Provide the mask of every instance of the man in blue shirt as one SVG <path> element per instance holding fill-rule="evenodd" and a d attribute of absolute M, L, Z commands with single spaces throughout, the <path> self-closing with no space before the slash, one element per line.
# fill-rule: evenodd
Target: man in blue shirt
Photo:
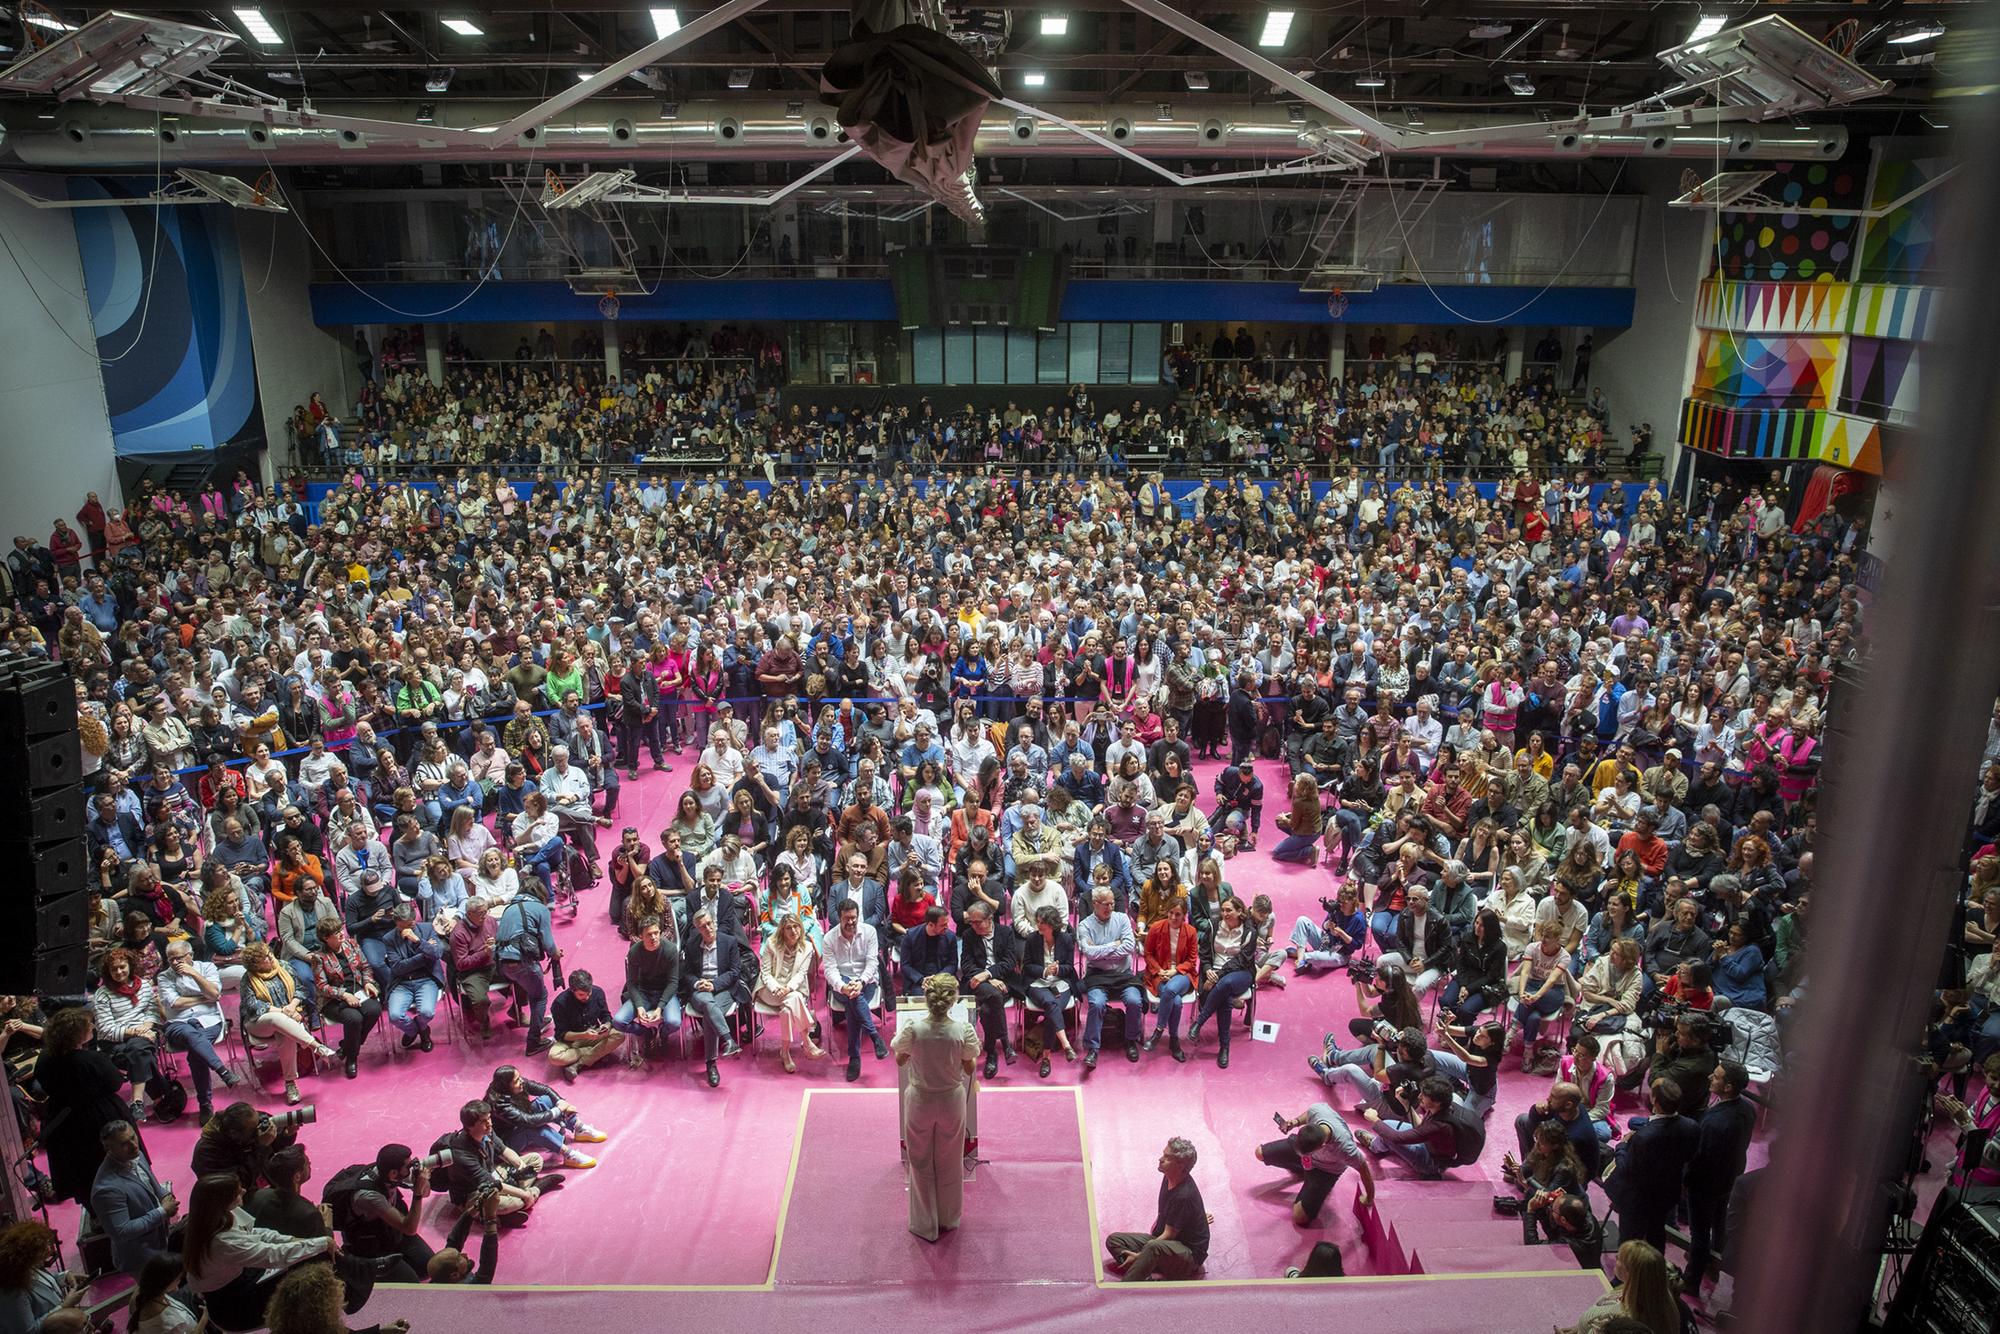
<path fill-rule="evenodd" d="M 509 902 L 501 915 L 497 930 L 495 957 L 501 975 L 515 986 L 518 997 L 528 1000 L 530 1016 L 525 1049 L 527 1055 L 538 1055 L 551 1045 L 543 1033 L 549 993 L 542 971 L 545 960 L 561 958 L 554 942 L 552 920 L 543 897 L 547 891 L 539 877 L 527 877 L 518 896 Z"/>
<path fill-rule="evenodd" d="M 1127 1061 L 1138 1062 L 1144 1021 L 1144 997 L 1131 966 L 1138 948 L 1129 917 L 1114 910 L 1114 894 L 1108 886 L 1096 886 L 1091 893 L 1092 912 L 1079 923 L 1076 936 L 1085 964 L 1081 981 L 1087 1004 L 1087 1015 L 1083 1035 L 1086 1075 L 1096 1068 L 1104 1011 L 1114 992 L 1123 1008 Z"/>

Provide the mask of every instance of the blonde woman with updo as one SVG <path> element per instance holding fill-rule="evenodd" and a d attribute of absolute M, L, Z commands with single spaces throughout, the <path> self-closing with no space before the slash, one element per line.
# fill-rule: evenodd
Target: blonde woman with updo
<path fill-rule="evenodd" d="M 974 1027 L 951 1013 L 958 999 L 957 980 L 946 972 L 926 977 L 923 988 L 926 1013 L 899 1021 L 893 1045 L 902 1085 L 902 1130 L 908 1165 L 909 1231 L 934 1243 L 942 1232 L 959 1226 L 963 1205 L 964 1159 L 969 1151 L 967 1098 L 980 1048 Z"/>

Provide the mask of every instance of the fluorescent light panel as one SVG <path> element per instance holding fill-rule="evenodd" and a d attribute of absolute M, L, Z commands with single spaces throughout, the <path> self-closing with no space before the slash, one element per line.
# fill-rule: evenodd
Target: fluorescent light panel
<path fill-rule="evenodd" d="M 254 41 L 261 45 L 270 46 L 281 45 L 283 40 L 259 8 L 238 8 L 233 11 L 235 16 Z"/>
<path fill-rule="evenodd" d="M 1712 36 L 1727 24 L 1727 16 L 1703 14 L 1687 40 L 1696 41 Z"/>
<path fill-rule="evenodd" d="M 1285 46 L 1295 15 L 1293 10 L 1272 10 L 1267 15 L 1258 43 L 1261 47 L 1270 48 Z"/>
<path fill-rule="evenodd" d="M 1038 71 L 1028 71 L 1023 73 L 1022 80 L 1025 87 L 1043 87 L 1046 83 L 1046 76 L 1044 72 Z"/>
<path fill-rule="evenodd" d="M 442 21 L 445 28 L 458 35 L 465 37 L 476 37 L 483 36 L 483 30 L 470 21 L 458 18 L 449 18 Z"/>
<path fill-rule="evenodd" d="M 1907 45 L 1920 43 L 1932 40 L 1943 35 L 1944 27 L 1936 25 L 1924 25 L 1888 39 L 1889 44 Z"/>
<path fill-rule="evenodd" d="M 1040 32 L 1042 36 L 1057 37 L 1066 36 L 1068 27 L 1068 16 L 1063 14 L 1045 14 L 1040 17 Z"/>
<path fill-rule="evenodd" d="M 46 13 L 38 11 L 26 11 L 21 14 L 21 18 L 24 23 L 50 30 L 64 32 L 76 31 L 76 26 Z"/>
<path fill-rule="evenodd" d="M 677 8 L 652 8 L 649 12 L 656 34 L 656 39 L 662 39 L 679 30 L 681 24 Z"/>
<path fill-rule="evenodd" d="M 1378 74 L 1364 74 L 1357 77 L 1355 81 L 1355 86 L 1361 88 L 1380 88 L 1386 86 L 1386 79 Z"/>

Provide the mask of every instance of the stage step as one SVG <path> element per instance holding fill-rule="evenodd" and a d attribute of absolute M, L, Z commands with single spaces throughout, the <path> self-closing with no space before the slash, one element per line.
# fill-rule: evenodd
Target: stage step
<path fill-rule="evenodd" d="M 1524 1246 L 1517 1240 L 1511 1245 L 1480 1245 L 1436 1248 L 1415 1258 L 1413 1272 L 1432 1274 L 1457 1273 L 1529 1272 L 1563 1269 L 1576 1270 L 1574 1259 L 1566 1247 Z"/>
<path fill-rule="evenodd" d="M 1395 1223 L 1394 1236 L 1413 1270 L 1435 1272 L 1435 1267 L 1428 1263 L 1429 1257 L 1444 1251 L 1468 1248 L 1492 1248 L 1525 1247 L 1519 1221 L 1502 1218 Z M 1563 1254 L 1565 1264 L 1561 1266 L 1539 1265 L 1535 1267 L 1573 1267 L 1573 1259 L 1565 1247 Z"/>

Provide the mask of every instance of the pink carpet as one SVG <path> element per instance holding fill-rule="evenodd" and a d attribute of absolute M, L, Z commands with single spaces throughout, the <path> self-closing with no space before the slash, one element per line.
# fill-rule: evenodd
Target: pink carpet
<path fill-rule="evenodd" d="M 512 1285 L 764 1285 L 769 1275 L 805 1088 L 894 1088 L 893 1066 L 865 1058 L 861 1085 L 845 1085 L 838 1061 L 806 1062 L 788 1077 L 767 1047 L 724 1063 L 721 1089 L 706 1088 L 699 1059 L 632 1072 L 615 1063 L 586 1074 L 567 1094 L 611 1137 L 595 1170 L 579 1172 L 504 1243 L 499 1282 Z M 1100 1231 L 1147 1227 L 1153 1215 L 1158 1149 L 1170 1135 L 1187 1136 L 1200 1150 L 1196 1178 L 1214 1218 L 1210 1279 L 1274 1279 L 1324 1238 L 1341 1246 L 1351 1275 L 1411 1269 L 1396 1246 L 1396 1208 L 1435 1189 L 1385 1165 L 1377 1211 L 1357 1214 L 1351 1180 L 1342 1184 L 1314 1227 L 1298 1228 L 1290 1219 L 1291 1182 L 1255 1161 L 1253 1146 L 1272 1137 L 1271 1112 L 1295 1113 L 1323 1094 L 1304 1061 L 1355 1012 L 1352 986 L 1335 974 L 1261 992 L 1259 1017 L 1278 1025 L 1274 1043 L 1237 1034 L 1228 1071 L 1216 1069 L 1212 1034 L 1179 1066 L 1161 1049 L 1133 1067 L 1113 1048 L 1083 1087 L 1084 1129 Z M 972 1290 L 935 1280 L 990 1278 L 1087 1284 L 1094 1245 L 1077 1216 L 1081 1188 L 1075 1112 L 1068 1099 L 990 1096 L 983 1150 L 995 1165 L 982 1171 L 967 1232 L 938 1251 L 907 1238 L 896 1166 L 893 1112 L 870 1099 L 829 1096 L 811 1100 L 780 1268 L 779 1289 L 920 1276 L 935 1301 Z M 483 1092 L 494 1065 L 523 1059 L 518 1031 L 488 1042 L 458 1040 L 428 1055 L 402 1052 L 378 1035 L 368 1044 L 359 1081 L 321 1074 L 302 1083 L 321 1116 L 305 1137 L 319 1184 L 391 1139 L 422 1147 L 455 1124 L 458 1104 Z M 1241 897 L 1272 896 L 1280 939 L 1334 882 L 1322 869 L 1276 864 L 1261 850 L 1230 862 L 1228 879 Z M 1512 1141 L 1511 1120 L 1548 1082 L 1506 1072 L 1484 1160 L 1453 1175 L 1475 1182 L 1446 1212 L 1461 1222 L 1491 1222 L 1478 1199 Z M 588 894 L 580 917 L 556 925 L 569 967 L 586 967 L 615 996 L 625 947 L 608 923 L 603 888 Z M 683 756 L 675 772 L 626 783 L 616 823 L 638 825 L 654 844 L 690 767 Z M 1580 1273 L 1554 1282 L 1565 1296 L 1547 1313 L 1510 1295 L 1543 1281 L 1506 1280 L 1510 1315 L 1488 1329 L 1545 1331 L 1552 1317 L 1566 1324 L 1589 1300 L 1598 1280 Z M 193 1119 L 146 1133 L 163 1178 L 185 1183 Z M 392 1305 L 432 1330 L 472 1326 L 439 1316 L 435 1294 L 398 1294 Z M 631 1306 L 592 1307 L 552 1295 L 536 1317 L 616 1318 Z M 1027 1062 L 1002 1069 L 993 1089 L 1044 1086 Z M 1350 1298 L 1395 1309 L 1384 1287 L 1340 1288 Z M 1078 1084 L 1081 1066 L 1057 1062 L 1049 1085 Z M 1282 767 L 1261 765 L 1268 792 L 1284 790 Z M 858 1326 L 868 1319 L 858 1291 L 851 1314 L 833 1322 Z M 1425 1310 L 1461 1304 L 1472 1292 L 1452 1286 L 1448 1303 L 1424 1302 Z M 1536 1248 L 1534 1268 L 1559 1268 L 1551 1251 Z M 1275 843 L 1274 807 L 1266 812 L 1263 846 Z M 427 1218 L 426 1234 L 437 1244 L 447 1224 Z M 273 1111 L 283 1108 L 274 1090 L 257 1101 Z M 1197 766 L 1205 790 L 1219 766 Z M 1037 1224 L 1023 1232 L 1017 1206 Z M 73 1232 L 73 1208 L 58 1219 Z"/>
<path fill-rule="evenodd" d="M 775 1275 L 777 1285 L 864 1285 L 947 1280 L 965 1283 L 1089 1283 L 1094 1279 L 1093 1248 L 1074 1098 L 1068 1089 L 989 1092 L 979 1103 L 982 1165 L 966 1188 L 965 1225 L 930 1244 L 907 1232 L 907 1195 L 897 1141 L 895 1096 L 891 1093 L 819 1092 L 808 1100 L 805 1134 L 786 1215 L 784 1241 Z"/>

